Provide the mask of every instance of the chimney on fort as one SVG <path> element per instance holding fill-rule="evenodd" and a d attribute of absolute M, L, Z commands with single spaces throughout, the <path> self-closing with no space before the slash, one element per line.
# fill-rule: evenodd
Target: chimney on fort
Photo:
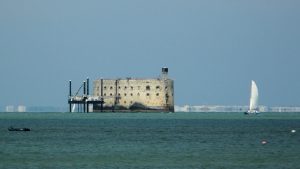
<path fill-rule="evenodd" d="M 167 67 L 163 67 L 162 69 L 161 78 L 164 79 L 168 79 L 168 68 Z"/>

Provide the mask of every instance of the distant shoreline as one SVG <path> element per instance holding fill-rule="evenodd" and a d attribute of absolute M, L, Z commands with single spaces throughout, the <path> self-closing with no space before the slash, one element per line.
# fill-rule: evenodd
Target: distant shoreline
<path fill-rule="evenodd" d="M 248 106 L 234 106 L 214 105 L 204 105 L 194 106 L 188 105 L 180 106 L 176 105 L 175 108 L 175 112 L 202 112 L 206 113 L 213 112 L 219 113 L 226 112 L 232 112 L 236 113 L 245 112 L 248 110 Z M 28 106 L 30 107 L 26 107 L 26 111 L 23 112 L 68 112 L 68 107 L 64 107 L 46 106 Z M 284 107 L 278 106 L 274 107 L 260 106 L 260 112 L 264 113 L 265 112 L 279 112 L 277 113 L 284 112 L 300 112 L 300 107 L 292 106 L 288 107 Z M 16 110 L 10 111 L 6 111 L 5 107 L 0 107 L 0 112 L 19 112 Z"/>

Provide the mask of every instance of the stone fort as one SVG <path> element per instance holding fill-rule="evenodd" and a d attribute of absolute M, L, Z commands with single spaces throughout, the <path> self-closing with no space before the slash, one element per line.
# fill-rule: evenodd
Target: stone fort
<path fill-rule="evenodd" d="M 125 112 L 129 111 L 144 112 L 174 112 L 174 81 L 168 77 L 168 68 L 164 67 L 162 70 L 161 75 L 157 78 L 146 78 L 142 79 L 136 78 L 112 79 L 99 79 L 94 81 L 93 88 L 93 96 L 103 98 L 103 104 L 93 104 L 93 112 L 105 111 L 103 112 L 114 111 Z"/>

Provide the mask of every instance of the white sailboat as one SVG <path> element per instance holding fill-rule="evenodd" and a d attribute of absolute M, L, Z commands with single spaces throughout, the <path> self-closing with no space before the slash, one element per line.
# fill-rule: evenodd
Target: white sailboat
<path fill-rule="evenodd" d="M 250 102 L 249 109 L 246 113 L 245 111 L 245 114 L 259 114 L 258 99 L 259 95 L 258 92 L 258 88 L 255 82 L 255 81 L 252 80 L 251 85 L 251 91 Z"/>

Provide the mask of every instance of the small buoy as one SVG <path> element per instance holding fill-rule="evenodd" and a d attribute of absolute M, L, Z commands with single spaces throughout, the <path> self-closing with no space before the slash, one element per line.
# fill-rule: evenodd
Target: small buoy
<path fill-rule="evenodd" d="M 295 133 L 297 131 L 293 129 L 292 131 L 291 129 L 291 133 Z"/>
<path fill-rule="evenodd" d="M 266 140 L 262 140 L 261 143 L 261 144 L 265 145 L 263 144 L 267 144 L 267 141 Z"/>

